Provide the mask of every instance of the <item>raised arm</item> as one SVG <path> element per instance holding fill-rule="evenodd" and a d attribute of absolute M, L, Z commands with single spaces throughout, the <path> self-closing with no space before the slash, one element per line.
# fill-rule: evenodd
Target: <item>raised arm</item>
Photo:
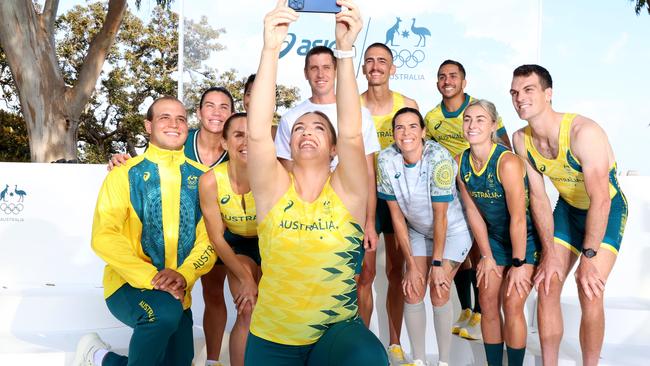
<path fill-rule="evenodd" d="M 554 225 L 552 211 L 549 199 L 546 193 L 545 189 L 543 176 L 533 167 L 528 159 L 524 139 L 524 132 L 521 128 L 513 134 L 513 140 L 516 153 L 524 160 L 529 184 L 529 191 L 530 207 L 533 220 L 537 233 L 542 244 L 542 251 L 541 260 L 534 278 L 534 283 L 537 290 L 540 283 L 544 282 L 544 289 L 547 296 L 551 280 L 555 273 L 560 281 L 564 281 L 564 269 L 560 267 L 560 262 L 556 257 L 554 241 Z"/>
<path fill-rule="evenodd" d="M 351 213 L 360 222 L 365 222 L 366 207 L 368 195 L 368 175 L 359 173 L 367 170 L 362 133 L 360 100 L 354 71 L 353 58 L 347 57 L 338 59 L 337 66 L 337 76 L 336 91 L 338 130 L 337 152 L 339 159 L 339 163 L 332 177 L 332 185 L 335 190 Z M 349 0 L 339 0 L 337 4 L 348 8 L 336 14 L 336 48 L 342 51 L 350 51 L 362 26 L 362 21 L 357 5 Z"/>
<path fill-rule="evenodd" d="M 258 222 L 261 222 L 273 205 L 286 190 L 290 183 L 288 173 L 277 160 L 274 143 L 270 133 L 275 105 L 275 88 L 279 55 L 282 43 L 288 32 L 288 25 L 298 18 L 296 12 L 286 6 L 286 0 L 278 0 L 275 8 L 264 18 L 264 45 L 262 51 L 256 79 L 253 86 L 247 121 L 248 125 L 248 171 L 251 188 L 256 204 Z"/>

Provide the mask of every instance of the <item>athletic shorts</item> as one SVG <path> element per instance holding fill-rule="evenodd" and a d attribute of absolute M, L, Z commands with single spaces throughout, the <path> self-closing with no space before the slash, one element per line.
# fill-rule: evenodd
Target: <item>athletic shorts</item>
<path fill-rule="evenodd" d="M 512 248 L 509 244 L 507 246 L 489 236 L 489 243 L 493 256 L 498 266 L 508 266 L 512 265 Z M 525 257 L 527 265 L 528 264 L 538 265 L 541 252 L 541 243 L 536 234 L 529 234 L 527 241 Z"/>
<path fill-rule="evenodd" d="M 259 250 L 258 237 L 246 237 L 239 235 L 233 233 L 226 229 L 224 233 L 224 238 L 231 248 L 236 255 L 242 255 L 246 256 L 250 258 L 259 266 L 261 265 L 261 259 Z M 218 256 L 217 264 L 224 265 L 223 261 L 221 260 L 221 256 Z"/>
<path fill-rule="evenodd" d="M 472 245 L 472 237 L 470 231 L 463 231 L 456 233 L 447 235 L 443 255 L 443 259 L 451 260 L 453 261 L 462 263 L 464 261 L 470 250 Z M 432 256 L 433 250 L 433 239 L 424 235 L 409 227 L 409 239 L 413 256 Z"/>
<path fill-rule="evenodd" d="M 281 344 L 265 340 L 249 332 L 246 345 L 244 366 L 329 366 L 333 365 L 340 366 L 354 366 L 365 365 L 388 366 L 389 362 L 385 349 L 378 338 L 365 326 L 360 318 L 337 322 L 329 327 L 316 343 L 299 346 Z"/>
<path fill-rule="evenodd" d="M 390 213 L 389 208 L 386 201 L 378 197 L 376 207 L 375 228 L 378 235 L 382 233 L 387 234 L 393 234 L 394 232 L 392 221 Z"/>
<path fill-rule="evenodd" d="M 554 221 L 554 236 L 555 242 L 569 249 L 578 256 L 581 254 L 585 233 L 587 211 L 570 206 L 563 198 L 559 198 L 553 213 Z M 628 206 L 624 195 L 619 191 L 611 200 L 610 211 L 605 234 L 600 247 L 608 250 L 617 255 L 620 248 L 628 213 Z"/>

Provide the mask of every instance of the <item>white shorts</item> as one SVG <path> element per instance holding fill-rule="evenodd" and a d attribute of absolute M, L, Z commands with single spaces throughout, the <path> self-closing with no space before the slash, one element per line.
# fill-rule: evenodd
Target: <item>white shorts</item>
<path fill-rule="evenodd" d="M 450 260 L 462 263 L 468 254 L 472 244 L 472 237 L 470 231 L 460 231 L 462 232 L 447 235 L 443 254 L 443 259 Z M 424 235 L 409 227 L 409 239 L 413 256 L 426 256 L 431 257 L 433 252 L 433 239 Z"/>

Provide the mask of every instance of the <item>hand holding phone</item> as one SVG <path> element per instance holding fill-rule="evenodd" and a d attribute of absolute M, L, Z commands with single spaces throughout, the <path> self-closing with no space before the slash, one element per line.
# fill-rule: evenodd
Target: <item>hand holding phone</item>
<path fill-rule="evenodd" d="M 293 9 L 299 12 L 326 13 L 338 13 L 341 11 L 341 7 L 336 4 L 336 0 L 288 0 L 288 6 Z"/>

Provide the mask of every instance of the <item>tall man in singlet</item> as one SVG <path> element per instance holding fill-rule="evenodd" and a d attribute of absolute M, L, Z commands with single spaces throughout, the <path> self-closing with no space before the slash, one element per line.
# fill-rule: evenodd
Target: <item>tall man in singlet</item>
<path fill-rule="evenodd" d="M 606 134 L 596 122 L 581 115 L 555 112 L 552 107 L 552 78 L 546 69 L 538 65 L 522 65 L 514 70 L 510 93 L 514 107 L 520 118 L 528 122 L 528 126 L 517 131 L 513 137 L 516 152 L 525 160 L 529 179 L 530 199 L 533 218 L 543 246 L 542 257 L 534 282 L 538 290 L 538 323 L 544 365 L 557 365 L 559 348 L 563 332 L 560 298 L 564 279 L 579 259 L 575 274 L 582 312 L 580 338 L 583 365 L 597 365 L 604 337 L 604 312 L 603 303 L 605 284 L 616 260 L 628 212 L 626 199 L 617 182 L 615 157 Z M 544 185 L 543 175 L 547 175 L 558 191 L 560 196 L 553 212 Z"/>
<path fill-rule="evenodd" d="M 364 57 L 363 72 L 368 82 L 368 88 L 361 96 L 361 104 L 370 110 L 381 149 L 388 147 L 394 142 L 393 136 L 392 121 L 394 114 L 403 107 L 410 107 L 418 109 L 417 103 L 413 100 L 389 89 L 389 79 L 396 71 L 391 50 L 384 43 L 373 43 L 365 50 Z M 383 233 L 386 246 L 386 273 L 388 281 L 388 287 L 386 303 L 388 316 L 389 336 L 389 355 L 393 363 L 404 361 L 404 356 L 400 344 L 400 337 L 402 325 L 404 297 L 401 284 L 402 283 L 404 258 L 396 243 L 389 210 L 384 199 L 369 200 L 368 216 L 367 221 L 375 222 L 375 226 L 366 226 L 364 241 L 377 241 L 379 234 Z M 367 326 L 370 322 L 373 306 L 372 286 L 375 278 L 376 270 L 376 252 L 366 252 L 362 270 L 358 283 L 358 293 L 359 313 Z M 376 189 L 369 193 L 376 194 Z M 376 207 L 369 207 L 376 202 Z"/>

